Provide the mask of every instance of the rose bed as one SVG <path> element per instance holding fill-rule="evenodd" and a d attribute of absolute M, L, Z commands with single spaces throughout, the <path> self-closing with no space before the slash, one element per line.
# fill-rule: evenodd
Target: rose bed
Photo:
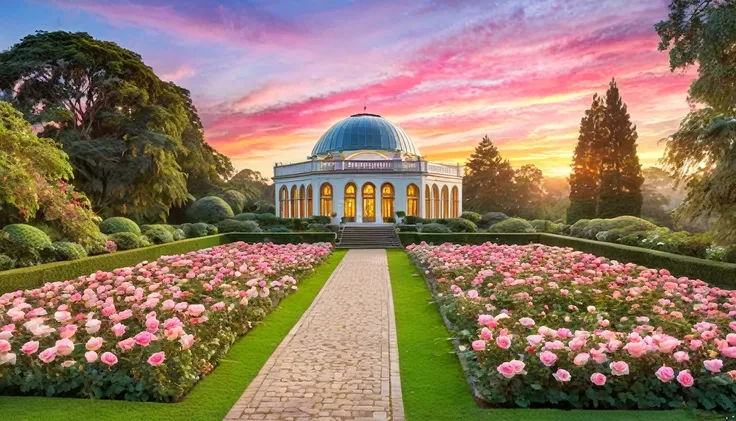
<path fill-rule="evenodd" d="M 537 245 L 429 245 L 424 243 L 406 247 L 412 259 L 435 283 L 437 300 L 460 342 L 460 351 L 476 393 L 490 405 L 505 407 L 620 408 L 661 409 L 686 407 L 736 411 L 736 323 L 736 291 L 720 289 L 701 281 L 675 277 L 665 270 L 656 270 L 629 263 L 625 264 L 566 248 Z"/>
<path fill-rule="evenodd" d="M 235 340 L 247 332 L 270 312 L 277 301 L 297 290 L 297 280 L 310 273 L 331 254 L 332 247 L 329 243 L 292 245 L 250 244 L 239 242 L 175 256 L 164 256 L 153 262 L 143 262 L 135 266 L 97 273 L 64 282 L 49 283 L 38 289 L 17 291 L 0 295 L 0 393 L 55 396 L 69 396 L 136 400 L 175 401 L 181 399 L 200 379 L 211 371 Z"/>

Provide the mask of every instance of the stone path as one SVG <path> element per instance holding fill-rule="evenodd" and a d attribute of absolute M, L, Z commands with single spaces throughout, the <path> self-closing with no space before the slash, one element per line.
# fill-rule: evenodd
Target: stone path
<path fill-rule="evenodd" d="M 352 249 L 342 260 L 310 307 L 279 346 L 225 418 L 227 420 L 382 420 L 405 421 L 401 394 L 393 303 L 385 250 L 358 250 Z"/>

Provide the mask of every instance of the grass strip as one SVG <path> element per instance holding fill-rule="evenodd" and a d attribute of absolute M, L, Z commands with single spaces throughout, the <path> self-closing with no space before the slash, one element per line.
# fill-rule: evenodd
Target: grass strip
<path fill-rule="evenodd" d="M 300 289 L 296 294 L 286 297 L 274 311 L 268 315 L 263 324 L 250 332 L 233 345 L 218 367 L 192 390 L 181 403 L 145 403 L 121 401 L 34 397 L 0 396 L 0 419 L 19 421 L 57 420 L 96 421 L 103 419 L 107 421 L 139 419 L 148 421 L 182 419 L 191 421 L 208 420 L 221 420 L 234 404 L 279 344 L 310 305 L 334 270 L 346 254 L 347 250 L 335 250 L 327 262 L 317 268 L 315 273 L 299 284 Z"/>
<path fill-rule="evenodd" d="M 524 409 L 480 409 L 472 398 L 459 361 L 453 351 L 452 343 L 448 340 L 452 335 L 446 328 L 422 275 L 403 250 L 387 250 L 396 319 L 401 383 L 406 419 L 410 421 L 451 421 L 458 420 L 471 421 L 538 420 L 565 421 L 587 420 L 606 421 L 618 421 L 638 419 L 650 421 L 665 420 L 669 421 L 692 420 L 696 417 L 688 411 L 638 411 L 590 410 Z"/>

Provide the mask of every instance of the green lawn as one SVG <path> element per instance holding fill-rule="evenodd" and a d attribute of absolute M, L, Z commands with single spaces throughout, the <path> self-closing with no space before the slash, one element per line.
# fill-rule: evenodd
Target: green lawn
<path fill-rule="evenodd" d="M 233 346 L 217 368 L 208 376 L 180 403 L 142 403 L 119 401 L 86 400 L 67 398 L 19 397 L 0 396 L 0 419 L 18 421 L 25 420 L 42 421 L 61 420 L 89 421 L 140 420 L 221 420 L 243 392 L 278 345 L 310 305 L 345 254 L 346 250 L 336 250 L 327 263 L 319 267 L 316 273 L 301 283 L 299 292 L 286 298 L 266 319 L 263 324 L 247 334 Z"/>
<path fill-rule="evenodd" d="M 436 305 L 430 301 L 431 295 L 421 275 L 403 250 L 387 250 L 396 317 L 401 383 L 407 421 L 494 420 L 557 420 L 564 421 L 587 420 L 605 421 L 612 420 L 660 420 L 675 421 L 696 419 L 690 412 L 680 411 L 591 411 L 579 410 L 567 411 L 551 409 L 479 409 L 473 400 L 459 362 L 453 351 L 452 343 L 447 340 L 451 335 L 445 327 Z"/>

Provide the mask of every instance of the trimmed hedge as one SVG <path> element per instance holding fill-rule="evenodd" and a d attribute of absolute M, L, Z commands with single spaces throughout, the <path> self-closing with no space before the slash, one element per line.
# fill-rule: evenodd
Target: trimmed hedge
<path fill-rule="evenodd" d="M 631 246 L 545 233 L 465 233 L 437 234 L 406 232 L 399 232 L 398 235 L 403 246 L 418 244 L 423 241 L 436 245 L 448 242 L 463 244 L 481 244 L 488 241 L 500 244 L 520 244 L 539 243 L 550 246 L 566 247 L 604 257 L 621 262 L 630 262 L 656 269 L 664 268 L 670 271 L 674 276 L 685 276 L 692 279 L 699 279 L 724 288 L 736 289 L 736 264 L 713 261 Z"/>
<path fill-rule="evenodd" d="M 161 256 L 180 254 L 239 241 L 250 243 L 265 242 L 272 242 L 277 244 L 300 243 L 335 242 L 336 233 L 319 233 L 305 232 L 303 233 L 235 233 L 221 234 L 198 238 L 183 240 L 175 242 L 83 258 L 78 260 L 50 263 L 30 267 L 8 270 L 0 272 L 0 294 L 21 289 L 37 288 L 47 282 L 63 281 L 99 271 L 107 271 L 137 264 L 143 261 L 152 261 L 157 259 Z"/>

